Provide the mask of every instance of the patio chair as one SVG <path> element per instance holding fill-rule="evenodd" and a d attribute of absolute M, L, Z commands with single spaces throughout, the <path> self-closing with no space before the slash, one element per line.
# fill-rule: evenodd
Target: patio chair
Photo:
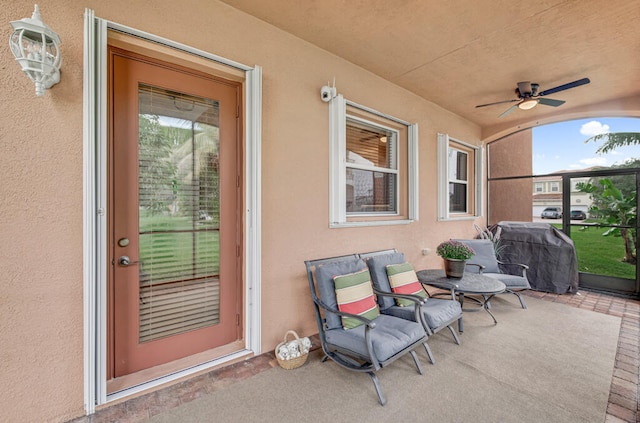
<path fill-rule="evenodd" d="M 419 282 L 416 275 L 415 281 L 406 281 L 416 283 L 415 287 L 425 294 L 420 297 L 424 302 L 421 307 L 420 319 L 417 320 L 412 307 L 403 306 L 401 302 L 391 297 L 379 295 L 378 302 L 382 313 L 422 323 L 429 337 L 447 327 L 452 335 L 456 344 L 461 344 L 458 335 L 453 327 L 454 323 L 462 319 L 462 307 L 453 294 L 452 299 L 429 298 L 427 293 Z M 406 263 L 404 255 L 393 249 L 362 254 L 359 256 L 365 259 L 370 271 L 375 293 L 392 293 L 393 289 L 388 275 L 387 266 L 402 265 Z M 431 363 L 436 364 L 433 355 L 426 342 L 424 346 Z M 410 274 L 413 270 L 412 267 L 405 265 Z M 402 286 L 413 286 L 408 284 Z"/>
<path fill-rule="evenodd" d="M 338 257 L 305 261 L 310 290 L 313 301 L 321 345 L 325 355 L 322 360 L 330 358 L 341 367 L 353 371 L 367 373 L 372 379 L 380 404 L 385 405 L 386 401 L 375 372 L 407 354 L 411 355 L 419 374 L 423 374 L 415 349 L 426 342 L 427 334 L 421 324 L 385 314 L 379 313 L 365 262 L 356 255 Z M 373 310 L 362 313 L 340 311 L 340 308 L 354 310 L 354 304 L 361 304 L 366 301 L 355 301 L 349 304 L 344 305 L 344 294 L 339 291 L 343 285 L 348 285 L 352 288 L 365 289 L 367 285 L 372 297 L 366 299 L 373 304 Z M 392 296 L 405 298 L 415 302 L 414 312 L 419 315 L 421 302 L 412 297 L 392 294 Z M 363 283 L 355 285 L 344 280 L 359 278 Z"/>
<path fill-rule="evenodd" d="M 525 273 L 529 267 L 525 264 L 513 263 L 505 263 L 497 259 L 494 243 L 490 240 L 485 239 L 457 240 L 462 242 L 474 249 L 475 255 L 468 261 L 466 271 L 470 271 L 478 273 L 498 279 L 506 285 L 505 293 L 510 293 L 517 296 L 523 309 L 527 308 L 524 299 L 519 292 L 528 289 L 532 289 Z"/>

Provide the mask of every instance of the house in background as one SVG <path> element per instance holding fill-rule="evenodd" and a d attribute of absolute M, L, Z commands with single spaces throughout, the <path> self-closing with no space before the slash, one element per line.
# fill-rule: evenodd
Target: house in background
<path fill-rule="evenodd" d="M 593 116 L 640 116 L 640 80 L 638 50 L 640 9 L 634 0 L 544 3 L 479 0 L 460 6 L 414 0 L 367 5 L 339 1 L 307 2 L 235 0 L 137 1 L 47 0 L 38 3 L 45 23 L 60 35 L 63 62 L 60 82 L 39 97 L 15 61 L 7 43 L 0 43 L 0 121 L 0 183 L 2 187 L 0 266 L 0 402 L 4 422 L 63 422 L 197 374 L 273 350 L 289 328 L 304 336 L 316 333 L 303 260 L 397 247 L 416 268 L 440 268 L 441 260 L 432 252 L 442 240 L 475 236 L 474 224 L 484 226 L 492 222 L 487 211 L 492 201 L 511 201 L 519 219 L 531 219 L 531 182 L 488 186 L 487 180 L 514 171 L 531 173 L 531 149 L 521 149 L 535 125 Z M 172 292 L 166 270 L 179 271 L 182 286 L 195 287 L 194 302 L 211 311 L 202 322 L 177 335 L 169 324 L 145 326 L 154 294 L 191 306 L 185 289 Z M 546 90 L 586 77 L 592 83 L 552 95 L 567 102 L 558 108 L 542 105 L 498 117 L 518 100 L 513 92 L 519 81 L 534 81 Z M 0 10 L 6 41 L 12 33 L 10 22 L 32 15 L 33 2 L 14 0 Z M 183 123 L 180 128 L 167 128 L 160 116 Z M 481 104 L 506 101 L 513 103 L 477 108 Z M 347 161 L 350 152 L 365 160 Z M 490 146 L 501 139 L 501 149 Z"/>
<path fill-rule="evenodd" d="M 562 198 L 563 194 L 562 187 L 562 176 L 554 175 L 548 175 L 533 178 L 533 217 L 540 217 L 543 210 L 547 207 L 558 207 L 562 208 Z M 570 210 L 579 210 L 587 214 L 592 202 L 589 194 L 579 191 L 576 187 L 578 183 L 587 183 L 590 178 L 582 177 L 572 178 L 570 183 L 571 187 L 570 198 L 571 202 Z M 581 172 L 587 171 L 589 169 L 583 169 Z"/>

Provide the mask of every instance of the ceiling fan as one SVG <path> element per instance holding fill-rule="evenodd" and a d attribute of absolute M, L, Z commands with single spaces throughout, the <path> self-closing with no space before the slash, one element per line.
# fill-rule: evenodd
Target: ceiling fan
<path fill-rule="evenodd" d="M 518 102 L 501 114 L 499 118 L 506 116 L 517 108 L 524 110 L 530 110 L 538 104 L 557 107 L 565 103 L 565 101 L 546 98 L 541 97 L 558 92 L 590 83 L 589 78 L 583 78 L 578 80 L 549 89 L 544 91 L 538 92 L 539 87 L 539 83 L 532 83 L 528 81 L 522 82 L 518 82 L 515 91 L 518 98 L 514 99 L 479 105 L 475 107 L 477 108 L 499 104 Z"/>

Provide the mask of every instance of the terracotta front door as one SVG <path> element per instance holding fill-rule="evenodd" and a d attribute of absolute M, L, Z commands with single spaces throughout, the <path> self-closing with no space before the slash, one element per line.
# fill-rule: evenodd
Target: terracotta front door
<path fill-rule="evenodd" d="M 233 342 L 240 338 L 239 269 L 239 165 L 238 139 L 240 86 L 236 83 L 218 80 L 207 75 L 110 48 L 110 176 L 110 290 L 112 377 L 125 375 Z"/>

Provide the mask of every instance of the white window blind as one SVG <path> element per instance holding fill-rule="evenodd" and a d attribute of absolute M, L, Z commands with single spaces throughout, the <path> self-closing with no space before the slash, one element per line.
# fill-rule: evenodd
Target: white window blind
<path fill-rule="evenodd" d="M 219 195 L 218 172 L 219 144 L 219 107 L 216 101 L 169 91 L 156 87 L 139 85 L 139 211 L 140 303 L 139 307 L 140 343 L 201 328 L 219 323 L 220 294 L 219 289 Z"/>

